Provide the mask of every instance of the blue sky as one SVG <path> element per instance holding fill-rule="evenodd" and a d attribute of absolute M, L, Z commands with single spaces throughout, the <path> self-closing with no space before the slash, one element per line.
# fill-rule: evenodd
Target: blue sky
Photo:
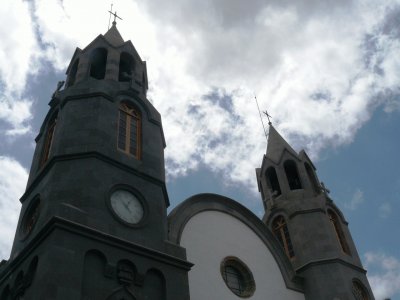
<path fill-rule="evenodd" d="M 177 0 L 171 3 L 159 0 L 138 1 L 130 0 L 115 0 L 114 7 L 124 20 L 118 23 L 118 28 L 125 40 L 131 40 L 148 67 L 149 87 L 148 97 L 162 114 L 167 146 L 165 153 L 169 196 L 173 207 L 191 195 L 202 192 L 214 192 L 234 198 L 262 217 L 262 205 L 257 190 L 254 169 L 260 166 L 266 145 L 254 98 L 256 93 L 263 110 L 267 108 L 277 129 L 296 150 L 306 149 L 316 165 L 319 177 L 331 191 L 331 196 L 345 214 L 377 299 L 400 299 L 400 256 L 399 225 L 400 165 L 397 154 L 399 147 L 398 136 L 400 105 L 399 89 L 400 75 L 400 2 L 395 0 L 321 1 L 247 1 L 233 0 L 205 1 Z M 18 200 L 24 190 L 34 148 L 34 139 L 48 108 L 47 104 L 58 80 L 63 80 L 66 68 L 76 47 L 84 47 L 99 34 L 107 31 L 109 1 L 5 0 L 0 7 L 0 16 L 4 24 L 0 29 L 0 171 L 0 254 L 7 259 L 19 212 Z"/>

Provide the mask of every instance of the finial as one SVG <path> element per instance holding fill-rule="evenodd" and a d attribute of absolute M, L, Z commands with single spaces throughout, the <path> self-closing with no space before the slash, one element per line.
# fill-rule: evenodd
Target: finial
<path fill-rule="evenodd" d="M 113 3 L 112 5 L 111 3 L 111 9 L 109 11 L 110 15 L 109 22 L 110 23 L 111 15 L 115 16 L 114 17 L 114 21 L 113 19 L 112 25 L 115 26 L 116 24 L 116 18 L 121 19 L 119 20 L 123 20 L 122 18 L 118 16 L 116 11 L 114 12 L 112 12 Z M 110 26 L 109 24 L 108 28 L 109 30 Z"/>
<path fill-rule="evenodd" d="M 266 131 L 262 118 L 261 112 L 259 107 L 258 102 L 256 95 L 254 95 L 254 97 L 256 101 L 257 106 L 260 117 L 260 118 L 263 128 L 266 139 L 268 139 L 268 135 L 267 135 Z"/>

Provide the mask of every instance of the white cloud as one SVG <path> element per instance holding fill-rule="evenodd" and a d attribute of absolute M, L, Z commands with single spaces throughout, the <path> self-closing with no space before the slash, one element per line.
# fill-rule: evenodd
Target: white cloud
<path fill-rule="evenodd" d="M 262 109 L 268 108 L 275 125 L 296 148 L 305 147 L 311 157 L 316 158 L 321 150 L 351 142 L 358 129 L 369 119 L 373 109 L 382 104 L 389 112 L 397 107 L 400 99 L 397 84 L 400 78 L 399 36 L 392 28 L 396 28 L 400 4 L 396 0 L 338 1 L 282 1 L 269 3 L 264 1 L 176 1 L 167 4 L 159 0 L 140 2 L 121 0 L 114 7 L 124 20 L 117 24 L 125 40 L 131 39 L 141 55 L 147 62 L 150 86 L 149 97 L 162 115 L 167 144 L 166 154 L 167 170 L 173 176 L 183 175 L 203 164 L 217 172 L 224 173 L 227 182 L 251 183 L 255 192 L 254 169 L 259 165 L 266 145 L 252 93 L 257 94 Z M 44 50 L 42 55 L 58 69 L 66 68 L 76 46 L 83 48 L 98 34 L 107 31 L 109 1 L 47 0 L 35 0 L 32 5 L 34 19 Z"/>
<path fill-rule="evenodd" d="M 5 135 L 10 136 L 22 135 L 28 132 L 30 129 L 29 121 L 32 117 L 31 109 L 32 105 L 31 101 L 25 99 L 17 100 L 11 100 L 6 97 L 0 95 L 0 118 L 8 123 L 12 127 L 5 130 Z"/>
<path fill-rule="evenodd" d="M 32 25 L 32 20 L 30 15 L 28 2 L 19 0 L 7 0 L 2 2 L 0 9 L 0 14 L 3 24 L 0 28 L 0 34 L 2 41 L 0 45 L 0 78 L 4 85 L 4 88 L 8 91 L 19 92 L 24 89 L 26 82 L 27 76 L 34 67 L 35 60 L 39 52 L 38 44 L 34 32 Z"/>
<path fill-rule="evenodd" d="M 400 293 L 400 262 L 397 258 L 381 253 L 369 252 L 365 254 L 365 258 L 366 264 L 368 269 L 374 269 L 374 272 L 369 272 L 368 278 L 376 299 L 384 299 L 393 297 L 395 294 Z"/>
<path fill-rule="evenodd" d="M 351 200 L 350 201 L 345 203 L 345 208 L 349 209 L 350 210 L 354 210 L 359 207 L 359 205 L 363 203 L 364 201 L 364 196 L 363 192 L 359 189 L 356 189 L 356 190 L 353 195 Z"/>
<path fill-rule="evenodd" d="M 322 5 L 312 13 L 290 1 L 279 8 L 258 3 L 241 7 L 239 3 L 224 6 L 214 2 L 184 3 L 175 3 L 182 9 L 180 14 L 168 5 L 156 19 L 169 25 L 166 29 L 159 27 L 155 29 L 159 36 L 174 36 L 163 44 L 164 52 L 153 53 L 153 61 L 149 61 L 151 87 L 150 94 L 163 115 L 167 144 L 167 159 L 176 175 L 197 167 L 199 161 L 226 175 L 228 179 L 254 185 L 254 168 L 260 163 L 265 144 L 252 93 L 256 92 L 262 108 L 268 108 L 278 129 L 291 141 L 300 141 L 312 157 L 316 158 L 321 149 L 351 142 L 355 133 L 369 118 L 373 108 L 387 100 L 377 94 L 396 88 L 394 83 L 400 76 L 395 72 L 400 65 L 395 54 L 397 40 L 382 33 L 381 26 L 385 19 L 385 11 L 390 9 L 389 1 L 385 4 L 369 1 L 370 6 L 356 3 L 350 8 L 342 3 L 333 8 Z M 213 87 L 217 87 L 233 99 L 232 110 L 228 112 L 216 104 L 205 101 L 202 96 Z M 369 33 L 380 42 L 372 52 L 364 43 Z M 363 200 L 359 193 L 353 200 L 352 208 Z M 197 114 L 187 114 L 192 106 L 196 107 Z M 171 52 L 181 56 L 167 55 L 175 45 L 178 49 Z M 149 1 L 148 5 L 163 5 L 158 1 Z M 371 63 L 366 63 L 366 51 L 370 57 Z M 375 72 L 377 67 L 385 71 L 381 74 Z M 209 146 L 216 140 L 221 142 L 213 147 Z M 161 57 L 160 61 L 154 61 L 154 56 Z M 164 78 L 154 77 L 153 73 L 159 74 Z M 166 71 L 154 73 L 155 69 Z"/>
<path fill-rule="evenodd" d="M 18 219 L 20 208 L 19 198 L 21 197 L 25 189 L 28 176 L 27 171 L 21 166 L 19 162 L 10 157 L 0 156 L 0 258 L 4 259 L 8 259 Z"/>
<path fill-rule="evenodd" d="M 21 95 L 25 88 L 28 76 L 37 72 L 37 65 L 40 54 L 39 47 L 34 32 L 30 15 L 28 2 L 17 0 L 7 0 L 2 2 L 0 9 L 0 16 L 3 24 L 0 28 L 0 36 L 1 40 L 0 47 L 0 119 L 6 122 L 8 127 L 6 131 L 6 135 L 18 135 L 26 133 L 30 128 L 28 122 L 31 117 L 31 100 L 24 98 Z"/>

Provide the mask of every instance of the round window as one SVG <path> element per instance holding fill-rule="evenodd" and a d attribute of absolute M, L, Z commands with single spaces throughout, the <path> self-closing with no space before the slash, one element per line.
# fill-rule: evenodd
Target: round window
<path fill-rule="evenodd" d="M 225 258 L 221 263 L 221 274 L 228 288 L 235 294 L 240 297 L 244 298 L 249 297 L 253 295 L 255 291 L 255 282 L 252 274 L 248 267 L 239 259 L 235 257 L 230 256 Z"/>

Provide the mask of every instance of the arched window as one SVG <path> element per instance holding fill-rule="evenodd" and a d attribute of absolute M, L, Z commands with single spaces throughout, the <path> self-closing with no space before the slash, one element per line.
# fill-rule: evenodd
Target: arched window
<path fill-rule="evenodd" d="M 66 86 L 67 87 L 68 87 L 72 86 L 75 82 L 77 71 L 79 63 L 79 59 L 77 59 L 72 66 L 72 67 L 68 75 L 68 80 Z"/>
<path fill-rule="evenodd" d="M 277 217 L 276 217 L 272 224 L 273 233 L 277 238 L 282 246 L 284 248 L 285 252 L 289 258 L 293 258 L 295 255 L 291 241 L 290 236 L 286 222 L 283 216 L 279 216 Z"/>
<path fill-rule="evenodd" d="M 124 152 L 132 155 L 139 159 L 140 159 L 141 149 L 141 117 L 139 111 L 126 103 L 121 103 L 119 113 L 118 138 L 118 148 Z"/>
<path fill-rule="evenodd" d="M 343 252 L 349 255 L 351 255 L 349 247 L 345 238 L 343 230 L 342 230 L 340 222 L 337 216 L 332 210 L 328 210 L 328 215 L 340 244 Z"/>
<path fill-rule="evenodd" d="M 298 173 L 297 167 L 295 162 L 292 160 L 287 160 L 286 162 L 285 160 L 284 166 L 285 172 L 288 180 L 289 186 L 291 190 L 301 189 L 302 188 L 300 179 Z"/>
<path fill-rule="evenodd" d="M 281 194 L 281 191 L 277 175 L 276 171 L 274 167 L 269 167 L 266 171 L 266 176 L 268 185 L 271 190 L 273 195 L 277 196 Z"/>
<path fill-rule="evenodd" d="M 134 67 L 134 62 L 133 57 L 129 54 L 125 52 L 124 52 L 120 54 L 119 73 L 119 81 L 124 82 L 128 82 L 132 79 Z"/>
<path fill-rule="evenodd" d="M 370 299 L 367 292 L 365 288 L 361 283 L 356 280 L 353 280 L 352 291 L 355 299 L 358 300 L 368 300 Z"/>
<path fill-rule="evenodd" d="M 49 158 L 51 151 L 54 135 L 55 130 L 57 121 L 57 114 L 55 114 L 50 120 L 48 123 L 44 144 L 41 157 L 40 166 L 42 166 L 46 163 Z"/>
<path fill-rule="evenodd" d="M 107 50 L 103 48 L 97 48 L 92 51 L 90 58 L 90 77 L 92 77 L 96 79 L 104 79 L 106 70 L 107 56 Z"/>
<path fill-rule="evenodd" d="M 320 188 L 317 180 L 313 170 L 312 170 L 311 166 L 307 163 L 305 163 L 305 168 L 309 179 L 312 187 L 315 193 L 319 193 L 320 192 Z"/>

